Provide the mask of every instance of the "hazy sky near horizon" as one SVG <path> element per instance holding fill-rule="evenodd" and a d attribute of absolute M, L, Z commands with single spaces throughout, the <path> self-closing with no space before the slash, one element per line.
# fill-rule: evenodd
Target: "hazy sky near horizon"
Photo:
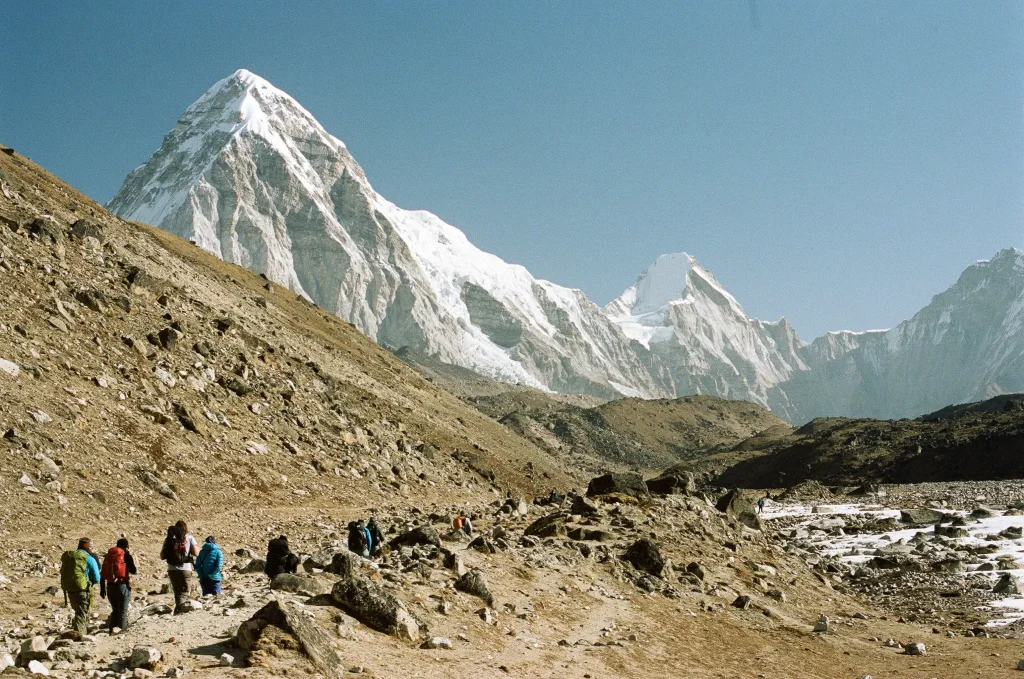
<path fill-rule="evenodd" d="M 777 2 L 773 1 L 489 3 L 413 1 L 400 2 L 190 3 L 7 3 L 0 31 L 0 139 L 103 203 L 111 198 L 128 172 L 149 158 L 185 108 L 213 83 L 244 66 L 291 94 L 351 150 L 379 192 L 402 207 L 429 210 L 463 230 L 475 244 L 558 284 L 581 288 L 601 305 L 618 295 L 658 254 L 686 250 L 709 268 L 750 314 L 771 321 L 787 315 L 806 341 L 827 330 L 889 327 L 908 317 L 952 283 L 967 264 L 1010 246 L 1024 246 L 1024 2 Z"/>

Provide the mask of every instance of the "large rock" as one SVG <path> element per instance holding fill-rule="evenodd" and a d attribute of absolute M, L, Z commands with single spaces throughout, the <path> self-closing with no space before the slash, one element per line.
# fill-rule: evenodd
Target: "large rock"
<path fill-rule="evenodd" d="M 328 586 L 323 582 L 316 578 L 308 576 L 288 573 L 280 573 L 271 581 L 270 588 L 274 590 L 282 591 L 299 594 L 305 596 L 314 596 L 328 592 Z"/>
<path fill-rule="evenodd" d="M 488 586 L 482 572 L 474 569 L 465 573 L 455 583 L 455 589 L 477 597 L 485 601 L 489 606 L 493 606 L 493 596 L 489 590 Z"/>
<path fill-rule="evenodd" d="M 656 543 L 648 538 L 642 538 L 628 548 L 622 558 L 639 570 L 646 572 L 660 578 L 665 568 L 665 562 Z"/>
<path fill-rule="evenodd" d="M 364 624 L 378 631 L 409 641 L 418 642 L 421 636 L 421 624 L 401 601 L 379 586 L 363 578 L 347 578 L 336 583 L 330 593 L 338 606 Z"/>
<path fill-rule="evenodd" d="M 420 526 L 407 532 L 398 535 L 389 542 L 389 546 L 393 549 L 403 546 L 430 545 L 441 548 L 441 540 L 437 530 L 430 526 Z"/>
<path fill-rule="evenodd" d="M 992 593 L 1006 595 L 1017 595 L 1021 593 L 1021 589 L 1020 584 L 1017 578 L 1006 572 L 999 580 L 993 588 Z"/>
<path fill-rule="evenodd" d="M 900 512 L 900 521 L 909 524 L 918 526 L 938 524 L 943 520 L 945 515 L 941 512 L 930 509 L 907 509 Z"/>
<path fill-rule="evenodd" d="M 531 523 L 524 531 L 524 535 L 542 538 L 560 536 L 566 536 L 566 525 L 569 515 L 563 512 L 556 512 L 540 518 Z"/>
<path fill-rule="evenodd" d="M 691 495 L 696 492 L 696 484 L 694 476 L 692 472 L 675 472 L 673 473 L 668 473 L 646 481 L 647 489 L 653 494 L 661 495 L 676 494 L 682 494 Z"/>
<path fill-rule="evenodd" d="M 635 472 L 628 472 L 624 473 L 610 473 L 594 478 L 588 483 L 587 497 L 616 493 L 642 498 L 649 496 L 648 488 L 643 479 L 642 474 Z"/>
<path fill-rule="evenodd" d="M 317 569 L 346 578 L 354 574 L 356 566 L 356 556 L 346 549 L 331 549 L 322 551 L 307 558 L 303 563 L 303 568 L 308 572 Z"/>
<path fill-rule="evenodd" d="M 341 660 L 333 648 L 331 638 L 317 627 L 313 621 L 305 617 L 295 604 L 283 604 L 275 599 L 256 612 L 252 618 L 241 625 L 236 635 L 236 645 L 247 653 L 252 650 L 263 631 L 268 625 L 272 625 L 294 636 L 305 654 L 309 657 L 317 671 L 326 677 L 342 679 L 344 673 Z"/>
<path fill-rule="evenodd" d="M 718 510 L 734 517 L 748 527 L 757 530 L 762 530 L 762 523 L 756 511 L 755 502 L 751 496 L 744 493 L 737 488 L 729 491 L 719 499 L 716 505 Z"/>

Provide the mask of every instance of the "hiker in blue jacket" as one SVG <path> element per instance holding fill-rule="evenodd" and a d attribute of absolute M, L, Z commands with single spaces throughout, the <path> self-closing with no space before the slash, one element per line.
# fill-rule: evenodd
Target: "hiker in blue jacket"
<path fill-rule="evenodd" d="M 374 544 L 372 535 L 370 530 L 365 526 L 360 519 L 359 525 L 362 529 L 366 537 L 367 543 L 367 556 L 373 552 Z"/>
<path fill-rule="evenodd" d="M 195 562 L 195 568 L 203 595 L 219 595 L 221 591 L 221 584 L 222 578 L 221 569 L 224 561 L 222 552 L 216 543 L 214 536 L 208 536 Z"/>

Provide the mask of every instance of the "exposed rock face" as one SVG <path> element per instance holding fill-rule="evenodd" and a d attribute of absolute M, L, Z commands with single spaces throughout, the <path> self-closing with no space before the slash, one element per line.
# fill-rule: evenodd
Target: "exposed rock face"
<path fill-rule="evenodd" d="M 762 530 L 761 520 L 756 511 L 755 505 L 751 496 L 738 489 L 732 489 L 720 498 L 716 505 L 718 510 L 734 517 L 748 527 L 757 530 Z"/>
<path fill-rule="evenodd" d="M 590 497 L 613 493 L 620 493 L 640 498 L 649 496 L 648 489 L 641 474 L 636 472 L 627 472 L 623 473 L 611 473 L 596 477 L 589 482 L 586 495 Z"/>

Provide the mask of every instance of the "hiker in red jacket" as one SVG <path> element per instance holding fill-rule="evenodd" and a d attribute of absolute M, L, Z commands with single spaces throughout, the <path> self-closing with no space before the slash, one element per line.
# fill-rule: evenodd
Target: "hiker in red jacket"
<path fill-rule="evenodd" d="M 101 570 L 101 597 L 106 595 L 113 610 L 107 622 L 107 626 L 112 632 L 115 627 L 123 631 L 127 629 L 128 621 L 128 611 L 131 595 L 130 576 L 136 574 L 137 570 L 132 556 L 128 550 L 129 544 L 127 538 L 120 538 L 114 547 L 109 550 L 105 556 Z"/>

